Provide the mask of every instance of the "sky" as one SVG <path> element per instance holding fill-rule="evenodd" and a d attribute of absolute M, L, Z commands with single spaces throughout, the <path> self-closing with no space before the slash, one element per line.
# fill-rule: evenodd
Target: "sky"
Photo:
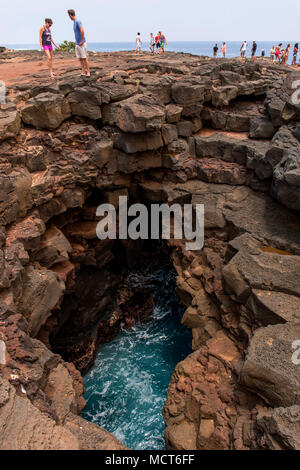
<path fill-rule="evenodd" d="M 169 41 L 232 41 L 253 40 L 260 41 L 287 40 L 300 41 L 300 0 L 284 0 L 284 4 L 278 0 L 251 0 L 247 2 L 238 0 L 96 0 L 51 0 L 46 2 L 27 0 L 0 0 L 1 9 L 0 24 L 0 44 L 38 44 L 39 29 L 43 25 L 45 17 L 51 17 L 54 22 L 52 33 L 55 41 L 59 43 L 65 40 L 73 40 L 72 24 L 66 13 L 67 9 L 72 8 L 76 10 L 77 17 L 82 20 L 86 34 L 87 42 L 125 42 L 134 41 L 137 31 L 141 32 L 143 37 L 148 38 L 150 32 L 161 30 L 165 33 Z"/>

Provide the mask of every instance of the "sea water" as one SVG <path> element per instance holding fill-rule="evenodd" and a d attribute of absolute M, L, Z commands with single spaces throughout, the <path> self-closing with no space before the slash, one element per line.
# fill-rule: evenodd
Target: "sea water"
<path fill-rule="evenodd" d="M 169 41 L 165 51 L 181 52 L 212 57 L 213 55 L 213 46 L 217 43 L 219 48 L 218 57 L 221 57 L 221 53 L 222 41 Z M 130 42 L 109 42 L 105 43 L 95 42 L 97 43 L 87 42 L 88 50 L 96 52 L 106 52 L 131 51 L 135 49 L 135 41 Z M 291 45 L 291 51 L 289 59 L 289 63 L 292 63 L 293 47 L 298 40 L 289 41 L 275 40 L 273 41 L 257 41 L 258 46 L 256 55 L 260 56 L 263 50 L 265 52 L 265 56 L 270 58 L 270 51 L 272 47 L 277 45 L 282 42 L 284 49 L 289 42 Z M 240 56 L 240 48 L 244 40 L 243 37 L 241 41 L 227 41 L 227 58 L 231 58 Z M 5 47 L 20 50 L 31 49 L 40 49 L 39 44 L 3 44 Z M 142 46 L 142 50 L 149 52 L 149 37 L 147 36 L 142 37 L 143 42 Z M 246 57 L 251 57 L 252 40 L 248 40 L 248 47 L 246 53 Z"/>
<path fill-rule="evenodd" d="M 164 431 L 165 427 L 162 415 L 162 409 L 167 396 L 167 390 L 175 365 L 191 353 L 191 331 L 180 325 L 184 309 L 175 292 L 176 280 L 172 265 L 166 263 L 148 274 L 134 273 L 128 277 L 127 282 L 132 285 L 146 285 L 150 287 L 154 296 L 155 307 L 153 315 L 147 323 L 138 324 L 129 330 L 122 329 L 117 337 L 111 343 L 102 345 L 93 368 L 85 377 L 86 397 L 87 404 L 82 414 L 84 418 L 97 424 L 112 433 L 131 449 L 142 450 L 142 449 L 155 450 L 164 449 Z"/>

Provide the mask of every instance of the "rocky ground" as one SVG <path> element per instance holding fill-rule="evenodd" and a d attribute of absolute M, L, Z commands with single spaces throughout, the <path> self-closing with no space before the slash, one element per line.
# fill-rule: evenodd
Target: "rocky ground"
<path fill-rule="evenodd" d="M 213 60 L 190 55 L 168 53 L 164 57 L 130 53 L 96 54 L 92 56 L 92 78 L 79 77 L 77 63 L 67 54 L 56 54 L 57 80 L 49 81 L 39 52 L 18 53 L 7 51 L 0 55 L 1 78 L 7 82 L 7 103 L 0 108 L 0 273 L 0 449 L 120 449 L 125 447 L 104 430 L 83 420 L 79 414 L 84 405 L 82 373 L 92 364 L 99 345 L 116 335 L 123 319 L 129 325 L 151 313 L 152 299 L 146 291 L 131 291 L 124 283 L 124 272 L 133 266 L 143 245 L 130 241 L 99 241 L 96 236 L 96 207 L 103 201 L 117 204 L 119 195 L 128 195 L 132 201 L 205 204 L 205 248 L 200 252 L 185 252 L 185 241 L 169 241 L 173 263 L 178 273 L 177 292 L 187 308 L 182 322 L 193 331 L 193 353 L 177 366 L 172 378 L 164 410 L 167 449 L 300 449 L 300 419 L 299 366 L 292 362 L 294 341 L 300 340 L 300 124 L 300 106 L 292 100 L 293 82 L 299 78 L 293 70 L 273 65 L 269 61 Z"/>

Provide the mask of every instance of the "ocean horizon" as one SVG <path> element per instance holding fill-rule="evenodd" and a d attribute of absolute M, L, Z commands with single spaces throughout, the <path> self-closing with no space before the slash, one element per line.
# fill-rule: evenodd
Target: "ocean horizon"
<path fill-rule="evenodd" d="M 217 43 L 219 48 L 218 57 L 221 57 L 221 53 L 222 41 L 169 41 L 165 51 L 189 53 L 196 55 L 201 55 L 213 57 L 213 46 Z M 130 51 L 135 50 L 135 41 L 129 42 L 87 42 L 88 48 L 91 52 L 107 52 Z M 298 41 L 283 41 L 278 40 L 274 41 L 257 41 L 257 56 L 261 56 L 263 51 L 265 52 L 265 56 L 269 58 L 271 48 L 282 42 L 284 48 L 289 42 L 291 45 L 291 51 L 289 59 L 289 63 L 291 63 L 293 54 L 292 54 L 294 44 Z M 243 42 L 244 41 L 227 41 L 227 58 L 232 58 L 240 56 L 240 48 Z M 2 45 L 10 49 L 21 50 L 39 50 L 40 48 L 38 43 L 34 44 L 4 44 Z M 143 42 L 142 47 L 142 51 L 149 51 L 149 39 L 142 38 Z M 252 41 L 248 41 L 248 46 L 246 54 L 246 57 L 251 57 Z"/>

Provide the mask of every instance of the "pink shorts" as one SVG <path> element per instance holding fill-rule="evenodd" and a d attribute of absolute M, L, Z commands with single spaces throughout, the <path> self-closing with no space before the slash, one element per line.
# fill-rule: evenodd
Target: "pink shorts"
<path fill-rule="evenodd" d="M 45 51 L 50 50 L 48 51 L 53 51 L 53 49 L 52 45 L 43 45 L 43 47 Z"/>

